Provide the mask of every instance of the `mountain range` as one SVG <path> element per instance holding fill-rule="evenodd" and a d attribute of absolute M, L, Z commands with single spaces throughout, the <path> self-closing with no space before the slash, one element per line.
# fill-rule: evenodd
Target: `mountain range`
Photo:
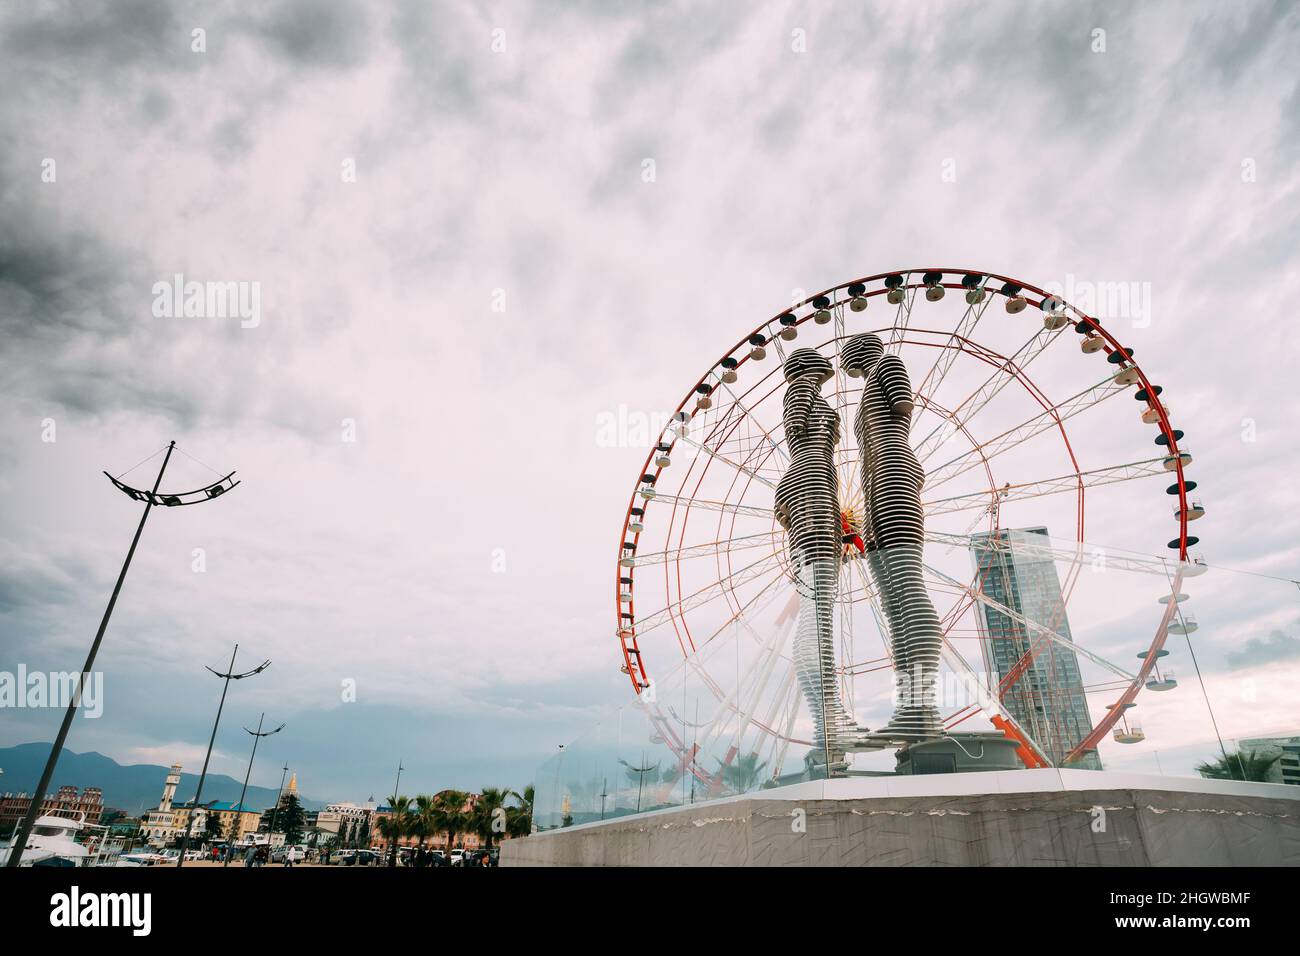
<path fill-rule="evenodd" d="M 158 806 L 169 767 L 145 764 L 123 765 L 98 752 L 76 753 L 65 749 L 61 755 L 51 782 L 50 793 L 56 791 L 59 786 L 98 787 L 103 791 L 104 807 L 122 809 L 131 817 Z M 0 791 L 17 793 L 34 792 L 50 750 L 51 743 L 29 743 L 0 749 Z M 243 782 L 226 775 L 209 773 L 204 783 L 203 800 L 238 801 Z M 250 785 L 244 800 L 249 807 L 269 807 L 276 801 L 277 789 Z M 178 803 L 191 799 L 197 789 L 198 773 L 183 772 L 176 796 Z M 325 802 L 306 799 L 299 794 L 302 805 L 309 810 L 323 807 Z"/>

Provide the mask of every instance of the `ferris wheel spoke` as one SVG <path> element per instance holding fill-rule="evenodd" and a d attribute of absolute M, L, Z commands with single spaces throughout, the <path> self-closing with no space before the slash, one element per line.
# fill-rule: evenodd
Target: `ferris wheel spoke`
<path fill-rule="evenodd" d="M 751 469 L 725 456 L 683 433 L 679 433 L 679 440 L 692 447 L 729 466 L 744 475 L 765 485 L 774 490 L 776 486 L 775 482 Z"/>
<path fill-rule="evenodd" d="M 754 505 L 745 505 L 736 503 L 715 501 L 662 494 L 657 494 L 653 501 L 667 503 L 690 508 L 736 515 L 755 517 L 763 519 L 772 519 L 775 513 L 773 508 Z"/>
<path fill-rule="evenodd" d="M 744 735 L 752 728 L 758 732 L 759 742 L 748 749 L 755 754 L 761 749 L 761 737 L 775 733 L 775 703 L 769 704 L 767 713 L 756 719 L 755 714 L 763 704 L 772 676 L 783 660 L 787 666 L 780 679 L 784 683 L 786 673 L 793 673 L 793 664 L 783 655 L 783 649 L 794 629 L 794 616 L 790 616 L 788 625 L 778 625 L 772 632 L 772 638 L 763 647 L 758 657 L 747 670 L 745 676 L 737 681 L 739 708 L 733 708 L 737 721 L 730 752 L 741 753 L 744 749 Z"/>
<path fill-rule="evenodd" d="M 743 417 L 759 432 L 762 438 L 771 449 L 787 462 L 789 461 L 789 455 L 782 440 L 774 439 L 769 431 L 762 426 L 749 408 L 745 405 L 728 384 L 722 382 L 722 387 L 731 397 L 732 404 L 741 412 Z"/>
<path fill-rule="evenodd" d="M 766 574 L 774 571 L 782 573 L 781 552 L 777 551 L 763 557 L 749 565 L 730 574 L 718 581 L 670 604 L 666 607 L 643 617 L 638 617 L 636 626 L 638 637 L 670 621 L 675 616 L 708 603 L 724 593 L 762 577 Z"/>
<path fill-rule="evenodd" d="M 1152 459 L 1015 485 L 1008 483 L 996 491 L 988 490 L 947 498 L 930 500 L 922 503 L 927 517 L 972 510 L 988 511 L 992 504 L 991 499 L 995 493 L 998 507 L 1007 502 L 1063 493 L 1077 492 L 1081 486 L 1085 488 L 1100 486 L 1151 476 L 1168 476 L 1162 456 Z"/>
<path fill-rule="evenodd" d="M 775 575 L 742 605 L 731 614 L 726 621 L 709 635 L 698 647 L 701 652 L 711 645 L 714 640 L 731 626 L 742 621 L 747 613 L 758 613 L 778 596 L 780 592 L 773 592 L 773 588 L 779 583 L 787 578 L 783 572 Z"/>
<path fill-rule="evenodd" d="M 841 353 L 843 341 L 847 334 L 843 311 L 843 302 L 833 304 L 835 357 L 834 368 L 836 388 L 836 409 L 840 422 L 841 433 L 844 437 L 836 451 L 837 468 L 841 487 L 845 487 L 854 456 L 848 439 L 854 435 L 854 424 L 851 418 L 851 407 L 850 396 L 855 391 L 850 385 L 848 377 L 844 371 Z"/>
<path fill-rule="evenodd" d="M 954 548 L 1003 551 L 1030 559 L 1040 559 L 1078 565 L 1085 557 L 1092 559 L 1094 563 L 1102 562 L 1107 569 L 1148 573 L 1167 579 L 1176 573 L 1181 573 L 1185 566 L 1176 561 L 1157 555 L 1150 555 L 1086 541 L 1065 541 L 1039 534 L 1023 535 L 1019 540 L 991 539 L 984 535 L 960 535 L 927 531 L 925 537 L 928 542 Z"/>
<path fill-rule="evenodd" d="M 941 348 L 939 356 L 915 391 L 917 405 L 929 405 L 931 397 L 935 395 L 943 382 L 961 350 L 957 345 L 958 341 L 968 338 L 978 324 L 994 297 L 986 295 L 978 304 L 967 304 L 965 312 L 950 336 L 947 347 Z M 916 416 L 911 423 L 913 429 L 920 416 Z"/>
<path fill-rule="evenodd" d="M 940 422 L 917 446 L 917 456 L 922 463 L 953 434 L 977 415 L 1004 389 L 1013 381 L 1061 334 L 1062 330 L 1051 330 L 1042 328 L 994 371 L 978 389 L 954 408 L 952 422 Z"/>
<path fill-rule="evenodd" d="M 927 564 L 925 566 L 931 575 L 947 582 L 950 586 L 963 592 L 976 602 L 1001 614 L 1025 629 L 1085 657 L 1123 679 L 1130 681 L 1137 679 L 1134 675 L 1049 628 L 1042 625 L 1026 617 L 1018 611 L 989 596 L 984 592 L 963 584 Z"/>
<path fill-rule="evenodd" d="M 940 646 L 940 658 L 955 673 L 966 677 L 968 687 L 976 698 L 976 704 L 983 712 L 990 715 L 997 714 L 1010 724 L 1032 749 L 1050 763 L 1047 757 L 1047 751 L 1035 741 L 1029 733 L 1010 711 L 1003 701 L 986 686 L 978 673 L 946 636 Z"/>
<path fill-rule="evenodd" d="M 910 281 L 911 273 L 903 274 L 905 292 L 903 299 L 898 305 L 894 323 L 892 327 L 889 341 L 885 347 L 886 351 L 896 353 L 901 350 L 902 339 L 909 326 L 913 305 L 918 287 Z"/>
<path fill-rule="evenodd" d="M 1019 424 L 984 443 L 960 454 L 929 471 L 926 480 L 926 489 L 931 490 L 1008 451 L 1051 429 L 1123 391 L 1125 387 L 1107 378 L 1057 405 L 1044 409 Z M 953 435 L 969 421 L 969 417 L 961 421 L 944 423 Z M 948 439 L 944 438 L 931 448 L 926 457 L 930 456 Z"/>
<path fill-rule="evenodd" d="M 881 606 L 879 593 L 860 560 L 855 560 L 850 562 L 857 570 L 864 596 L 868 602 L 877 631 L 881 639 L 885 654 L 892 662 L 892 644 L 886 617 Z"/>
<path fill-rule="evenodd" d="M 712 556 L 721 550 L 734 551 L 767 546 L 783 533 L 779 528 L 771 531 L 758 534 L 686 546 L 659 552 L 625 557 L 620 560 L 621 566 L 631 568 L 697 557 Z"/>
<path fill-rule="evenodd" d="M 793 730 L 800 708 L 800 690 L 796 676 L 795 669 L 792 664 L 787 673 L 784 684 L 774 700 L 783 705 L 780 713 L 783 717 L 781 724 L 781 732 L 773 739 L 770 761 L 773 768 L 773 779 L 778 778 L 783 767 L 790 743 L 807 744 L 811 741 L 798 741 L 793 738 Z"/>

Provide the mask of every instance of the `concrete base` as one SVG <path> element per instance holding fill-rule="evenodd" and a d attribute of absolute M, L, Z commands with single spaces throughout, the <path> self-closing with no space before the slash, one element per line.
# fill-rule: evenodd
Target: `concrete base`
<path fill-rule="evenodd" d="M 1000 866 L 1300 866 L 1300 787 L 1075 770 L 1048 770 L 818 780 L 721 800 L 540 833 L 501 844 L 502 866 Z"/>

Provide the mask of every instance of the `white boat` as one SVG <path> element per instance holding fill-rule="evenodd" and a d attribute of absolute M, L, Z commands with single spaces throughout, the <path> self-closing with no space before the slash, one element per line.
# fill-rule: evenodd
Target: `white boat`
<path fill-rule="evenodd" d="M 161 865 L 167 863 L 167 858 L 159 854 L 147 851 L 139 851 L 120 855 L 110 864 L 103 864 L 118 867 L 136 867 Z"/>
<path fill-rule="evenodd" d="M 87 823 L 85 813 L 78 811 L 56 809 L 37 818 L 20 861 L 20 866 L 94 866 L 99 860 L 99 851 L 103 845 L 102 834 L 94 831 L 106 831 L 107 828 Z M 13 848 L 12 842 L 0 849 L 0 865 L 7 863 Z M 85 836 L 96 836 L 94 851 L 76 839 L 84 832 Z"/>

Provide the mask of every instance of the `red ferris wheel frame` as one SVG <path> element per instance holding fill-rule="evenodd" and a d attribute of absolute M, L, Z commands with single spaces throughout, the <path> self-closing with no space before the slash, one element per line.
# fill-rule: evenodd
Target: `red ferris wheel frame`
<path fill-rule="evenodd" d="M 859 286 L 858 295 L 869 298 L 888 294 L 892 288 L 901 288 L 905 293 L 936 285 L 955 290 L 969 289 L 962 278 L 976 276 L 987 294 L 1025 297 L 1026 303 L 1042 310 L 1044 301 L 1052 300 L 1054 308 L 1064 314 L 1074 329 L 1102 339 L 1101 349 L 1111 363 L 1119 366 L 1116 375 L 1131 369 L 1146 401 L 1156 414 L 1159 430 L 1173 462 L 1178 503 L 1178 537 L 1168 544 L 1178 551 L 1179 565 L 1172 587 L 1177 594 L 1188 558 L 1188 489 L 1184 474 L 1183 457 L 1176 443 L 1180 434 L 1172 427 L 1158 390 L 1133 358 L 1132 350 L 1126 348 L 1096 319 L 1040 287 L 1003 275 L 975 270 L 929 267 L 925 268 L 884 272 L 844 282 L 815 294 L 759 324 L 754 331 L 740 340 L 712 365 L 674 409 L 674 421 L 703 394 L 713 390 L 709 380 L 722 368 L 737 370 L 751 360 L 749 346 L 776 323 L 796 327 L 814 318 L 813 303 L 829 300 L 833 306 L 842 305 L 850 297 L 842 294 L 852 286 Z M 1175 602 L 1170 602 L 1139 670 L 1093 731 L 1064 758 L 1067 763 L 1096 746 L 1122 717 L 1125 709 L 1136 697 L 1154 668 L 1176 611 Z M 634 596 L 629 595 L 626 611 L 623 605 L 623 577 L 634 575 L 635 569 L 616 564 L 615 585 L 615 608 L 623 667 L 639 697 L 649 685 L 650 679 L 637 638 Z M 1077 474 L 1078 468 L 1063 425 L 1051 402 L 1013 362 L 953 333 L 942 333 L 950 340 L 937 348 L 971 346 L 969 353 L 1011 371 L 1054 418 Z M 655 464 L 656 448 L 652 446 L 642 466 L 641 475 L 629 499 L 619 541 L 619 555 L 624 555 L 629 542 L 634 550 L 643 532 L 630 530 L 639 492 L 646 477 L 652 476 L 649 484 L 654 485 L 663 469 Z M 688 757 L 680 747 L 667 720 L 655 722 L 668 743 L 689 763 Z M 1083 540 L 1083 486 L 1081 478 L 1078 489 L 1078 537 Z M 685 643 L 680 629 L 677 634 L 684 656 L 695 649 L 687 627 Z M 656 444 L 667 444 L 671 450 L 678 439 L 666 428 Z M 1032 646 L 1017 666 L 1026 668 L 1036 650 Z M 680 534 L 684 536 L 689 507 L 684 509 Z M 673 503 L 670 527 L 676 524 L 677 503 Z M 706 463 L 695 486 L 698 490 L 708 467 Z M 1072 575 L 1062 588 L 1066 595 L 1074 580 Z M 953 411 L 948 419 L 960 428 L 965 424 L 957 421 Z M 1001 290 L 989 285 L 994 279 L 1004 284 Z M 726 514 L 719 513 L 719 532 Z M 734 420 L 729 428 L 737 428 L 741 419 Z M 926 276 L 927 281 L 913 281 L 916 276 Z M 715 431 L 726 423 L 720 422 L 713 425 Z M 889 278 L 891 286 L 878 285 Z M 902 333 L 928 331 L 903 329 Z M 754 386 L 740 398 L 748 396 L 758 385 Z M 754 481 L 751 474 L 745 485 Z M 732 527 L 737 516 L 732 514 Z M 680 564 L 678 579 L 680 595 Z"/>

